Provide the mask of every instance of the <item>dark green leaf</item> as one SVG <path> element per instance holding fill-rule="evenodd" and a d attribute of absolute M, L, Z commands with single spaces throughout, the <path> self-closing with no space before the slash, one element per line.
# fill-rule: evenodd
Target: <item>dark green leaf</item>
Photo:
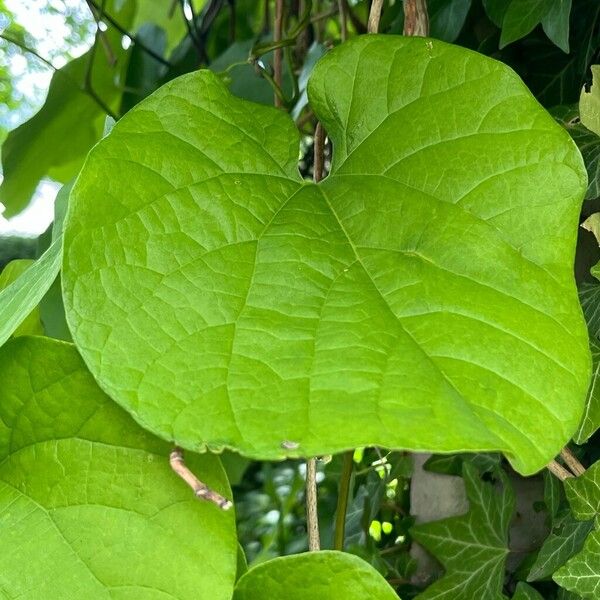
<path fill-rule="evenodd" d="M 572 0 L 550 0 L 548 4 L 550 7 L 548 11 L 542 18 L 542 24 L 544 31 L 551 41 L 555 43 L 558 47 L 566 53 L 569 53 L 569 28 Z"/>
<path fill-rule="evenodd" d="M 504 14 L 502 25 L 502 31 L 500 41 L 500 48 L 524 37 L 532 31 L 542 20 L 549 10 L 550 5 L 548 0 L 511 0 Z"/>
<path fill-rule="evenodd" d="M 508 531 L 515 504 L 514 494 L 506 476 L 500 470 L 502 485 L 501 489 L 481 480 L 477 471 L 472 465 L 465 463 L 463 469 L 466 489 L 470 504 L 470 511 L 464 515 L 443 520 L 414 526 L 411 530 L 412 536 L 442 563 L 446 572 L 442 578 L 431 585 L 419 596 L 420 600 L 447 598 L 454 600 L 499 600 L 501 596 L 506 558 L 508 554 Z"/>

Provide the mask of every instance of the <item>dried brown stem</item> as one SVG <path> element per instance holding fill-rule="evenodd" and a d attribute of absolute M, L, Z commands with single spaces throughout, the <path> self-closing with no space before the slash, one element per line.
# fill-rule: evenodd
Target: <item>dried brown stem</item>
<path fill-rule="evenodd" d="M 548 463 L 547 467 L 549 471 L 562 481 L 564 481 L 569 478 L 573 478 L 573 474 L 571 473 L 556 461 L 554 459 Z"/>
<path fill-rule="evenodd" d="M 316 465 L 316 458 L 309 458 L 306 464 L 306 508 L 309 551 L 316 551 L 320 550 L 320 539 L 318 519 L 317 500 Z"/>
<path fill-rule="evenodd" d="M 566 446 L 561 452 L 561 456 L 566 464 L 576 477 L 585 474 L 586 470 L 583 466 L 570 450 Z"/>
<path fill-rule="evenodd" d="M 405 36 L 420 36 L 425 37 L 429 35 L 429 21 L 426 0 L 404 0 L 404 13 L 405 17 L 404 22 L 404 30 L 403 32 Z"/>
<path fill-rule="evenodd" d="M 169 462 L 172 469 L 193 491 L 195 496 L 213 503 L 223 510 L 229 510 L 232 506 L 232 502 L 210 488 L 196 477 L 185 464 L 183 450 L 176 446 L 171 452 L 169 458 Z"/>
<path fill-rule="evenodd" d="M 379 24 L 383 5 L 383 0 L 373 0 L 372 2 L 368 20 L 367 29 L 367 33 L 378 33 L 379 28 Z"/>
<path fill-rule="evenodd" d="M 338 9 L 340 22 L 341 38 L 342 43 L 347 40 L 347 17 L 345 4 L 343 0 L 338 0 Z"/>

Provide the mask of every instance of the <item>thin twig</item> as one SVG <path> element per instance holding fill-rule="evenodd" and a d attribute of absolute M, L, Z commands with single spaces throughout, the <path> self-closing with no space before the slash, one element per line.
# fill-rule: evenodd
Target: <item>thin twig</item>
<path fill-rule="evenodd" d="M 306 463 L 306 509 L 309 551 L 316 551 L 320 550 L 320 540 L 317 503 L 316 458 L 309 458 Z"/>
<path fill-rule="evenodd" d="M 210 488 L 196 477 L 185 464 L 183 454 L 183 450 L 176 446 L 171 452 L 169 458 L 169 462 L 172 469 L 193 491 L 195 496 L 213 503 L 223 510 L 228 510 L 233 506 L 232 502 Z"/>
<path fill-rule="evenodd" d="M 340 551 L 344 550 L 345 529 L 346 517 L 353 466 L 353 451 L 348 451 L 343 454 L 342 472 L 340 478 L 337 503 L 335 517 L 334 540 L 334 549 Z"/>
<path fill-rule="evenodd" d="M 429 35 L 429 21 L 426 0 L 404 0 L 404 13 L 405 17 L 404 22 L 404 30 L 403 32 L 405 36 L 420 36 L 425 37 Z"/>
<path fill-rule="evenodd" d="M 555 460 L 551 460 L 547 465 L 548 470 L 558 478 L 562 481 L 574 477 L 570 472 L 557 462 Z"/>
<path fill-rule="evenodd" d="M 98 105 L 105 113 L 116 121 L 120 118 L 100 97 L 93 88 L 92 73 L 95 57 L 100 35 L 100 30 L 97 26 L 93 44 L 90 50 L 84 78 L 84 91 L 93 98 Z"/>
<path fill-rule="evenodd" d="M 87 0 L 87 2 L 90 6 L 95 8 L 99 13 L 100 18 L 113 26 L 117 31 L 126 36 L 141 49 L 156 60 L 165 66 L 170 67 L 171 63 L 140 41 L 138 37 L 119 24 L 114 18 L 103 10 L 102 9 L 95 0 Z"/>
<path fill-rule="evenodd" d="M 52 62 L 45 58 L 39 54 L 33 49 L 21 42 L 17 39 L 4 33 L 0 33 L 0 39 L 4 39 L 4 40 L 17 46 L 26 52 L 33 55 L 46 65 L 56 72 L 60 69 L 53 65 Z"/>
<path fill-rule="evenodd" d="M 367 29 L 368 33 L 378 33 L 379 28 L 379 24 L 383 5 L 383 0 L 373 0 L 372 2 L 368 20 Z"/>
<path fill-rule="evenodd" d="M 320 122 L 316 126 L 314 136 L 314 151 L 313 178 L 316 183 L 322 180 L 324 172 L 324 152 L 325 132 Z"/>
<path fill-rule="evenodd" d="M 341 40 L 343 42 L 347 40 L 347 18 L 345 4 L 343 0 L 338 0 L 338 9 L 340 22 Z"/>
<path fill-rule="evenodd" d="M 561 456 L 569 468 L 575 476 L 579 476 L 584 474 L 587 471 L 575 456 L 570 450 L 569 448 L 565 447 L 561 452 Z"/>
<path fill-rule="evenodd" d="M 282 38 L 283 26 L 283 0 L 276 0 L 275 7 L 274 30 L 273 41 L 276 43 L 280 42 Z M 276 85 L 280 90 L 282 87 L 282 48 L 280 47 L 274 50 L 274 69 L 273 78 Z M 275 93 L 274 100 L 275 107 L 281 107 L 283 103 L 280 97 Z"/>

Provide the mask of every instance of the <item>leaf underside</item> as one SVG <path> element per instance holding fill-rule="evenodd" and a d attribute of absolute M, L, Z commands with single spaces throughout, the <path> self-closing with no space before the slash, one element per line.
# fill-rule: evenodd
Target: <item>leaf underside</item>
<path fill-rule="evenodd" d="M 203 70 L 172 81 L 128 113 L 90 154 L 72 194 L 65 235 L 64 298 L 73 338 L 99 384 L 148 429 L 187 448 L 229 447 L 259 459 L 326 454 L 364 445 L 444 452 L 502 450 L 522 474 L 540 470 L 573 434 L 581 418 L 590 366 L 586 334 L 571 273 L 579 210 L 587 179 L 580 155 L 567 133 L 544 112 L 512 70 L 495 61 L 439 41 L 372 35 L 354 40 L 329 53 L 317 64 L 309 82 L 309 102 L 334 142 L 332 173 L 318 186 L 300 179 L 297 168 L 298 134 L 287 114 L 233 98 L 214 74 Z"/>

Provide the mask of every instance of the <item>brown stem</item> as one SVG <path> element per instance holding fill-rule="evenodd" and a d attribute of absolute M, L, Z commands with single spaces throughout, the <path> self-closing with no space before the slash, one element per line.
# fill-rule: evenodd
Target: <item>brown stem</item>
<path fill-rule="evenodd" d="M 383 0 L 373 0 L 372 2 L 368 20 L 367 29 L 368 33 L 378 33 L 379 25 L 383 4 Z"/>
<path fill-rule="evenodd" d="M 561 452 L 561 456 L 569 468 L 575 476 L 579 476 L 585 474 L 586 470 L 583 466 L 570 450 L 566 446 Z"/>
<path fill-rule="evenodd" d="M 404 0 L 404 13 L 405 17 L 404 22 L 404 30 L 403 32 L 405 36 L 420 36 L 425 37 L 429 35 L 429 21 L 426 0 Z"/>
<path fill-rule="evenodd" d="M 313 178 L 316 183 L 323 179 L 324 167 L 324 152 L 325 132 L 320 122 L 316 126 L 314 136 L 314 155 Z"/>
<path fill-rule="evenodd" d="M 569 478 L 572 478 L 573 476 L 570 472 L 557 462 L 553 460 L 548 463 L 547 467 L 549 471 L 562 481 L 564 481 Z"/>
<path fill-rule="evenodd" d="M 176 446 L 171 452 L 169 458 L 169 462 L 172 469 L 193 491 L 195 496 L 213 503 L 223 510 L 229 510 L 232 506 L 232 502 L 210 488 L 196 477 L 185 464 L 183 454 L 183 450 Z"/>
<path fill-rule="evenodd" d="M 273 41 L 276 43 L 281 41 L 283 28 L 283 0 L 276 0 L 275 9 L 274 30 Z M 276 85 L 280 90 L 282 87 L 282 69 L 283 49 L 281 47 L 274 49 L 274 69 L 273 78 Z M 274 100 L 275 107 L 281 107 L 283 103 L 281 98 L 275 93 Z"/>
<path fill-rule="evenodd" d="M 320 550 L 320 539 L 318 519 L 317 500 L 316 463 L 316 458 L 309 458 L 306 463 L 306 509 L 309 551 L 316 551 Z"/>

